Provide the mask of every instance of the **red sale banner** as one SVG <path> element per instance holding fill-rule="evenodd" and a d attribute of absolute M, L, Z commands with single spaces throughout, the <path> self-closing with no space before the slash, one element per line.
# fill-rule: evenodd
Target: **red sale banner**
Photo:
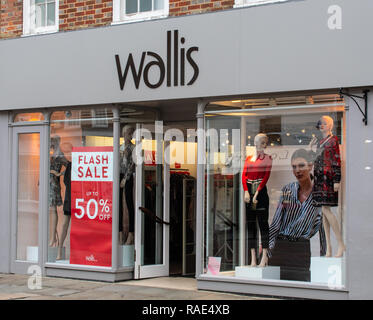
<path fill-rule="evenodd" d="M 113 178 L 113 147 L 74 147 L 72 151 L 71 194 L 71 201 L 72 205 L 71 212 L 70 253 L 70 263 L 75 264 L 101 266 L 111 266 L 112 238 L 112 200 Z"/>

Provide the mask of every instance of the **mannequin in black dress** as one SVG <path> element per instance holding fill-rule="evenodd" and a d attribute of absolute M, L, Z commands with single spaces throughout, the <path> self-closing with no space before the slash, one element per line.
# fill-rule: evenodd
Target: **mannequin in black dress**
<path fill-rule="evenodd" d="M 60 149 L 60 137 L 56 135 L 56 136 L 51 137 L 50 147 L 53 152 L 50 159 L 50 178 L 49 201 L 49 206 L 51 209 L 51 229 L 49 245 L 51 247 L 59 245 L 57 229 L 58 220 L 57 207 L 63 204 L 61 196 L 60 176 L 63 175 L 65 170 L 61 171 L 63 166 L 66 168 L 68 164 L 68 160 L 65 158 L 64 154 Z"/>
<path fill-rule="evenodd" d="M 63 259 L 62 253 L 63 251 L 63 245 L 66 238 L 71 218 L 71 163 L 69 160 L 64 174 L 64 178 L 63 181 L 65 185 L 65 194 L 63 206 L 64 215 L 63 217 L 61 237 L 58 247 L 58 251 L 56 260 L 60 260 Z M 71 153 L 72 147 L 71 143 L 66 143 L 67 147 L 69 151 L 69 153 Z"/>

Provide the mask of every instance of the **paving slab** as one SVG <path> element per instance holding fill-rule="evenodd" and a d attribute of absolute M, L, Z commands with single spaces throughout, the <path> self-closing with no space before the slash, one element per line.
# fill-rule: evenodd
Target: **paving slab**
<path fill-rule="evenodd" d="M 45 277 L 42 278 L 42 289 L 38 290 L 30 290 L 27 285 L 29 275 L 0 274 L 0 299 L 5 300 L 15 299 L 34 300 L 180 300 L 184 301 L 207 300 L 262 300 L 268 298 L 254 297 L 234 294 L 200 290 L 197 289 L 196 280 L 192 278 L 186 278 L 166 277 L 150 279 L 135 280 L 112 283 L 61 278 Z"/>
<path fill-rule="evenodd" d="M 22 299 L 30 297 L 35 297 L 39 296 L 37 294 L 33 294 L 22 292 L 18 292 L 16 293 L 0 293 L 0 300 L 13 300 Z"/>

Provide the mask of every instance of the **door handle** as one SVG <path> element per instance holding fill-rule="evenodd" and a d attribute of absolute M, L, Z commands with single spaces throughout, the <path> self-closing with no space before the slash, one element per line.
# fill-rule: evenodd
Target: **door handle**
<path fill-rule="evenodd" d="M 148 209 L 143 207 L 139 207 L 140 210 L 144 213 L 151 217 L 154 221 L 161 224 L 170 225 L 170 223 L 165 221 L 158 217 L 156 215 L 154 212 Z"/>

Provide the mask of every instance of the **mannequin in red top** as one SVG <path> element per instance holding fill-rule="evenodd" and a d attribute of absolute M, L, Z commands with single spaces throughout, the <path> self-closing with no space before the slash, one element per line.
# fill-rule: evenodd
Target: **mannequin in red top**
<path fill-rule="evenodd" d="M 251 155 L 246 158 L 242 175 L 242 182 L 245 193 L 244 194 L 244 200 L 246 204 L 246 217 L 248 232 L 248 245 L 251 251 L 251 266 L 253 267 L 257 266 L 256 249 L 257 245 L 257 232 L 256 221 L 258 221 L 261 236 L 263 252 L 261 261 L 258 267 L 265 267 L 268 262 L 267 254 L 269 237 L 269 226 L 268 222 L 269 212 L 269 199 L 266 185 L 270 176 L 272 165 L 272 158 L 267 154 L 264 151 L 268 143 L 268 137 L 264 134 L 260 133 L 254 138 L 255 154 Z"/>

